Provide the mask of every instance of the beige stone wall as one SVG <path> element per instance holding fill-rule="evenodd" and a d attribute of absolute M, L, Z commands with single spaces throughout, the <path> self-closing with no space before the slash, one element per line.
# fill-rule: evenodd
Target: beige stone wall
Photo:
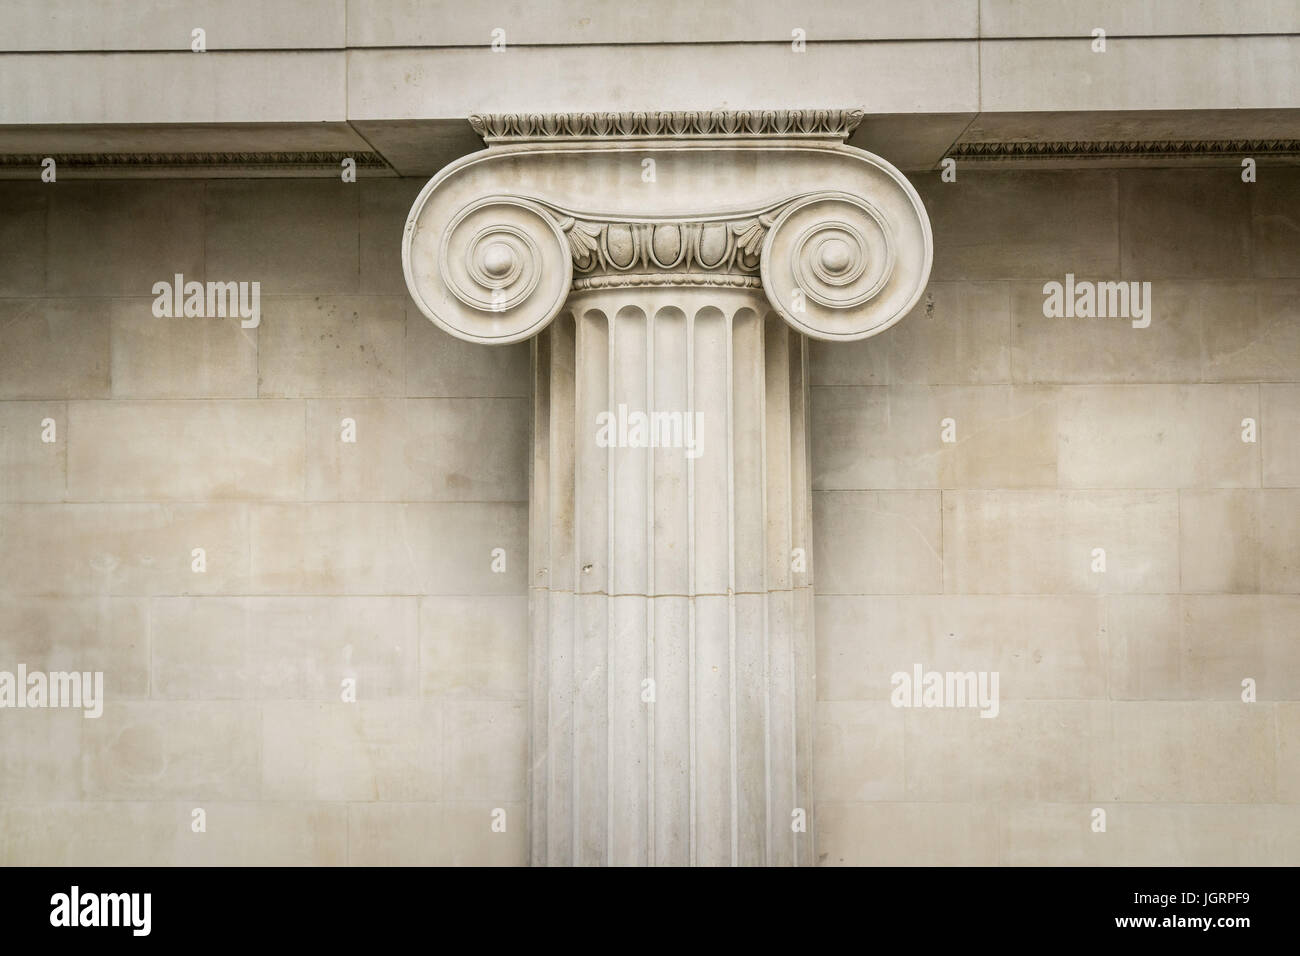
<path fill-rule="evenodd" d="M 0 863 L 525 863 L 528 346 L 476 348 L 440 333 L 407 302 L 398 249 L 402 220 L 422 181 L 0 183 L 0 582 L 0 668 L 104 670 L 109 698 L 98 721 L 55 709 L 0 712 Z M 957 183 L 917 180 L 934 222 L 936 263 L 926 304 L 893 330 L 859 344 L 815 347 L 813 404 L 819 700 L 814 834 L 824 863 L 1300 863 L 1300 477 L 1300 174 L 1267 167 L 1252 186 L 1225 170 L 961 172 Z M 154 319 L 151 286 L 180 272 L 188 279 L 262 281 L 262 326 L 217 319 Z M 889 676 L 918 662 L 933 670 L 999 671 L 1001 713 L 892 708 Z M 1145 330 L 1118 319 L 1044 319 L 1042 284 L 1077 278 L 1152 282 L 1153 320 Z M 1257 680 L 1259 702 L 1241 703 L 1241 679 Z M 356 419 L 357 444 L 340 442 L 341 419 Z M 1259 442 L 1241 442 L 1241 419 L 1257 421 Z M 357 680 L 358 703 L 339 701 L 344 678 Z M 190 832 L 193 808 L 207 810 L 207 833 Z M 1107 833 L 1090 832 L 1093 808 L 1107 810 Z M 507 810 L 507 833 L 490 831 L 492 809 Z M 941 419 L 955 419 L 957 442 L 940 442 Z M 1095 547 L 1106 548 L 1107 572 L 1089 570 Z M 206 549 L 206 573 L 190 570 L 196 547 Z M 57 441 L 40 441 L 43 419 L 55 420 Z M 506 550 L 506 572 L 489 567 L 496 547 Z"/>
<path fill-rule="evenodd" d="M 1296 864 L 1300 857 L 1300 449 L 1300 179 L 1295 170 L 1269 169 L 1251 186 L 1226 169 L 983 173 L 917 182 L 933 218 L 936 256 L 928 302 L 893 330 L 858 344 L 815 348 L 813 412 L 818 591 L 817 835 L 819 857 L 828 864 Z M 994 720 L 966 710 L 893 708 L 890 676 L 917 663 L 932 671 L 999 671 L 1002 709 Z M 1151 281 L 1154 318 L 1144 330 L 1123 319 L 1043 318 L 1043 283 L 1077 279 Z M 1257 681 L 1258 703 L 1241 702 L 1244 678 Z M 1107 832 L 1091 832 L 1093 808 L 1107 811 Z M 944 418 L 956 420 L 956 443 L 940 442 Z M 1240 439 L 1246 417 L 1259 425 L 1256 444 Z M 1091 551 L 1106 549 L 1106 573 L 1093 573 Z"/>
<path fill-rule="evenodd" d="M 0 668 L 104 670 L 107 702 L 99 720 L 66 710 L 3 710 L 0 722 L 0 864 L 162 864 L 525 863 L 526 817 L 528 346 L 494 350 L 466 345 L 436 330 L 408 301 L 400 265 L 401 224 L 421 182 L 409 181 L 0 184 L 0 530 Z M 151 286 L 180 272 L 188 279 L 261 281 L 262 325 L 244 330 L 237 319 L 154 318 Z M 207 833 L 191 833 L 191 810 L 206 809 Z M 358 703 L 341 702 L 343 679 L 356 679 Z M 356 420 L 357 443 L 341 442 L 343 418 Z M 206 549 L 206 573 L 192 572 L 192 548 Z M 506 833 L 491 832 L 493 809 L 506 810 Z M 56 422 L 56 443 L 39 440 L 46 417 Z M 491 571 L 493 548 L 505 550 L 505 573 Z"/>

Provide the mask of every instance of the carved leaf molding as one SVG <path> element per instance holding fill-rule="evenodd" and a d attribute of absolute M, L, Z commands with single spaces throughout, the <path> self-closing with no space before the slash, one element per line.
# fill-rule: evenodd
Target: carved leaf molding
<path fill-rule="evenodd" d="M 782 209 L 802 196 L 792 196 L 761 208 L 711 217 L 639 219 L 578 213 L 533 199 L 554 214 L 557 224 L 567 238 L 576 275 L 641 271 L 679 271 L 755 275 L 759 273 L 761 252 L 767 233 Z"/>

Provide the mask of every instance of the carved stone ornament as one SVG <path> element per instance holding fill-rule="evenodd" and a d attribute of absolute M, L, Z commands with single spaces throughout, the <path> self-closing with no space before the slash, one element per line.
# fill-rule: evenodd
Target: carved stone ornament
<path fill-rule="evenodd" d="M 495 145 L 450 164 L 429 182 L 412 206 L 402 244 L 407 286 L 420 309 L 441 328 L 467 341 L 504 344 L 539 333 L 559 314 L 571 293 L 640 286 L 761 287 L 774 310 L 799 332 L 825 340 L 855 340 L 879 333 L 904 317 L 921 297 L 932 263 L 932 239 L 928 217 L 912 185 L 888 162 L 840 142 L 862 115 L 854 110 L 518 115 L 473 118 L 475 127 Z"/>
<path fill-rule="evenodd" d="M 863 110 L 739 110 L 600 112 L 496 114 L 469 116 L 471 127 L 490 144 L 565 139 L 727 137 L 805 137 L 846 139 L 861 122 Z"/>

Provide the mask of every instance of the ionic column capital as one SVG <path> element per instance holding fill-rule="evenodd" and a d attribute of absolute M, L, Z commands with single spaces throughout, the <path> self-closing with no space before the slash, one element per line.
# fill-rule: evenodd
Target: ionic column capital
<path fill-rule="evenodd" d="M 403 251 L 407 284 L 418 307 L 445 331 L 475 343 L 508 343 L 534 337 L 530 482 L 531 624 L 530 840 L 535 864 L 792 864 L 812 862 L 813 582 L 807 337 L 847 341 L 877 334 L 905 316 L 924 292 L 933 248 L 926 212 L 911 184 L 887 162 L 842 143 L 860 115 L 851 111 L 706 112 L 498 116 L 474 120 L 490 146 L 447 167 L 419 194 L 406 224 Z"/>
<path fill-rule="evenodd" d="M 861 114 L 856 112 L 805 111 L 578 114 L 475 117 L 490 147 L 449 165 L 428 183 L 411 208 L 402 244 L 407 286 L 420 309 L 447 332 L 469 341 L 499 345 L 533 337 L 559 314 L 572 293 L 618 288 L 681 286 L 761 289 L 774 311 L 797 331 L 824 340 L 857 340 L 883 331 L 908 313 L 923 293 L 933 257 L 929 220 L 915 191 L 897 169 L 878 157 L 841 143 Z"/>

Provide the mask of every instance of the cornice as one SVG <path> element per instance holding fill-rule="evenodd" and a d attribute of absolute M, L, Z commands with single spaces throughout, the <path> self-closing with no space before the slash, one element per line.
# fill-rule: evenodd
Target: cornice
<path fill-rule="evenodd" d="M 44 159 L 51 158 L 56 162 L 59 175 L 166 175 L 204 176 L 232 172 L 296 175 L 324 173 L 338 175 L 340 164 L 346 159 L 353 159 L 359 171 L 391 173 L 390 167 L 377 152 L 352 151 L 202 152 L 153 152 L 0 154 L 0 178 L 10 178 L 19 173 L 25 176 L 38 176 Z"/>
<path fill-rule="evenodd" d="M 834 109 L 830 110 L 719 110 L 474 114 L 469 117 L 470 126 L 490 145 L 508 143 L 669 138 L 808 138 L 846 140 L 856 128 L 865 114 L 859 109 Z"/>
<path fill-rule="evenodd" d="M 1127 159 L 1143 158 L 1172 159 L 1263 157 L 1300 157 L 1300 139 L 1242 139 L 1237 140 L 1066 141 L 1014 142 L 969 142 L 955 144 L 947 153 L 950 158 L 972 161 L 1028 160 Z"/>

